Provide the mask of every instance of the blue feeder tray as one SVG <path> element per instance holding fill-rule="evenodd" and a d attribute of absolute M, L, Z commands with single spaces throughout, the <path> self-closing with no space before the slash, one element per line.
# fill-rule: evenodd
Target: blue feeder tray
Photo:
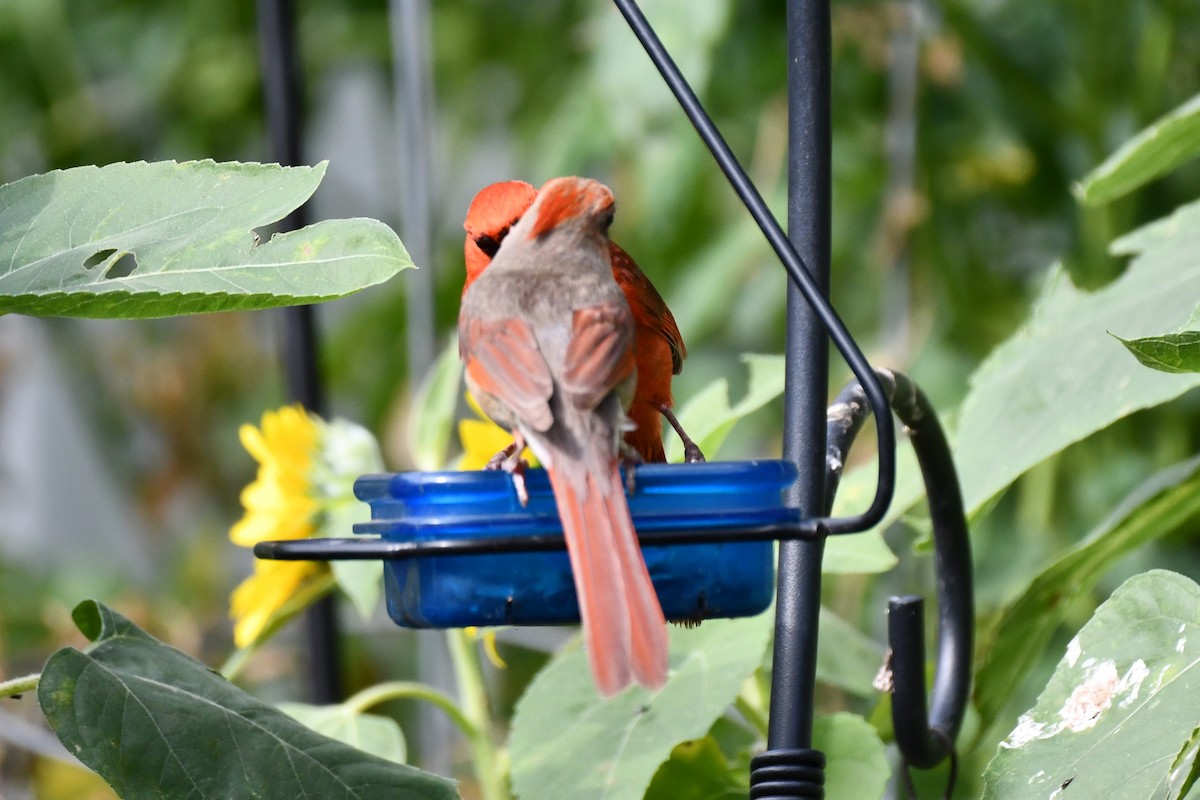
<path fill-rule="evenodd" d="M 560 551 L 424 556 L 385 561 L 385 585 L 389 615 L 401 626 L 416 628 L 449 628 L 469 626 L 573 624 L 580 618 L 568 557 Z M 354 533 L 375 535 L 390 543 L 502 538 L 517 535 L 561 535 L 561 527 L 545 470 L 531 469 L 525 474 L 530 503 L 524 509 L 518 502 L 510 477 L 502 472 L 419 472 L 362 476 L 355 484 L 355 495 L 371 505 L 372 521 L 354 525 Z M 781 494 L 797 480 L 795 466 L 785 460 L 642 466 L 636 469 L 636 491 L 628 497 L 635 527 L 639 532 L 733 530 L 798 522 L 800 510 L 782 506 Z M 753 615 L 767 608 L 773 596 L 773 543 L 767 540 L 708 544 L 644 545 L 643 555 L 668 620 L 684 621 Z"/>

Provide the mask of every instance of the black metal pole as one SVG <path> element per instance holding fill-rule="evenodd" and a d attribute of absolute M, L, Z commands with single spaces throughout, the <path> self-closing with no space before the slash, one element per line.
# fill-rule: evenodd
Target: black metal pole
<path fill-rule="evenodd" d="M 830 119 L 830 28 L 828 0 L 789 0 L 787 10 L 789 125 L 789 237 L 816 283 L 828 294 L 830 250 L 831 146 Z M 811 748 L 823 539 L 809 541 L 784 542 L 780 544 L 772 696 L 768 744 L 769 749 Z M 824 417 L 828 388 L 828 340 L 824 329 L 793 283 L 788 282 L 784 456 L 798 465 L 800 478 L 789 501 L 810 514 L 823 512 L 825 463 Z"/>
<path fill-rule="evenodd" d="M 301 94 L 293 10 L 290 0 L 258 0 L 257 7 L 263 89 L 272 158 L 279 163 L 293 167 L 301 163 Z M 314 413 L 325 414 L 325 400 L 318 366 L 315 310 L 310 306 L 298 306 L 279 311 L 282 333 L 282 353 L 288 396 Z M 312 605 L 306 613 L 307 655 L 312 701 L 319 704 L 338 702 L 341 698 L 341 670 L 337 655 L 337 622 L 335 602 L 331 595 Z M 280 231 L 294 230 L 307 223 L 307 215 L 303 205 L 280 223 Z"/>

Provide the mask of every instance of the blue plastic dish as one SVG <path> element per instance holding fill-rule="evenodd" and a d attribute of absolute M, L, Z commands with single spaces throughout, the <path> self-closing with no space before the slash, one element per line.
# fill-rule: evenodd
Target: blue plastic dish
<path fill-rule="evenodd" d="M 580 619 L 568 558 L 565 551 L 417 557 L 384 562 L 388 614 L 401 626 L 416 628 L 447 628 L 471 626 L 573 624 Z M 419 472 L 361 476 L 355 484 L 355 495 L 371 505 L 372 521 L 355 525 L 354 533 L 378 535 L 389 542 L 506 536 L 562 533 L 546 472 L 533 468 L 525 473 L 530 504 L 520 506 L 509 475 L 501 472 Z M 641 466 L 636 469 L 636 490 L 628 499 L 637 531 L 735 529 L 799 521 L 800 510 L 782 506 L 781 493 L 796 481 L 795 466 L 784 460 Z M 642 551 L 667 619 L 682 621 L 754 615 L 767 608 L 773 597 L 773 542 L 748 541 L 712 544 L 646 545 Z"/>

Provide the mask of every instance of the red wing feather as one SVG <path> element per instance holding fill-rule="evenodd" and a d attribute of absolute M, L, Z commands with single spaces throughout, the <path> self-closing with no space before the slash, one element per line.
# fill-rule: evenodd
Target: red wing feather
<path fill-rule="evenodd" d="M 611 303 L 574 310 L 572 324 L 572 336 L 566 352 L 562 387 L 577 408 L 594 408 L 612 391 L 634 373 L 636 363 L 634 353 L 634 327 L 629 308 L 624 303 Z"/>
<path fill-rule="evenodd" d="M 614 277 L 625 295 L 639 326 L 649 327 L 669 344 L 671 351 L 673 374 L 679 374 L 687 354 L 678 326 L 669 308 L 650 280 L 627 253 L 614 243 L 611 247 L 611 258 Z"/>
<path fill-rule="evenodd" d="M 553 380 L 531 329 L 527 323 L 519 319 L 472 320 L 460 328 L 460 350 L 471 378 L 483 390 L 493 395 L 513 410 L 521 420 L 537 431 L 547 431 L 553 423 L 549 400 L 553 392 Z"/>

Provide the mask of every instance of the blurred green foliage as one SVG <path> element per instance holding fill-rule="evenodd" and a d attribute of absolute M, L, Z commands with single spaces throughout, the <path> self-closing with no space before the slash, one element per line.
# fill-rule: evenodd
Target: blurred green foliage
<path fill-rule="evenodd" d="M 1128 138 L 1200 89 L 1200 5 L 1187 0 L 1032 3 L 1015 0 L 943 0 L 920 3 L 912 26 L 906 3 L 836 1 L 832 5 L 834 44 L 834 301 L 873 359 L 913 374 L 942 409 L 954 409 L 967 392 L 966 379 L 988 352 L 1016 329 L 1056 260 L 1084 287 L 1103 286 L 1125 267 L 1106 250 L 1115 237 L 1200 196 L 1200 166 L 1193 162 L 1104 207 L 1082 208 L 1070 187 Z M 675 392 L 683 400 L 722 375 L 741 397 L 739 354 L 782 350 L 784 275 L 610 3 L 599 0 L 462 0 L 432 3 L 435 179 L 433 270 L 440 330 L 453 326 L 461 285 L 461 217 L 473 191 L 494 180 L 588 173 L 612 184 L 619 202 L 614 237 L 636 257 L 673 307 L 691 354 Z M 254 466 L 236 444 L 236 428 L 282 398 L 270 315 L 227 314 L 215 317 L 120 324 L 99 336 L 91 323 L 40 321 L 124 502 L 134 509 L 158 569 L 139 583 L 92 573 L 80 580 L 160 637 L 216 664 L 230 648 L 223 595 L 248 569 L 223 541 Z M 0 14 L 0 181 L 79 164 L 146 159 L 266 159 L 254 4 L 137 0 L 6 0 Z M 996 501 L 974 530 L 980 603 L 984 620 L 1056 554 L 1093 529 L 1122 497 L 1156 471 L 1196 451 L 1200 438 L 1195 395 L 1123 420 L 1044 462 Z M 646 11 L 778 215 L 786 203 L 785 4 L 645 0 Z M 380 432 L 392 468 L 412 463 L 403 443 L 414 377 L 404 361 L 403 279 L 323 310 L 323 355 L 335 410 Z M 311 0 L 297 5 L 310 124 L 328 121 L 333 100 L 364 75 L 386 86 L 392 81 L 387 9 L 383 0 Z M 0 568 L 0 673 L 30 671 L 71 634 L 65 611 L 87 593 L 48 564 L 5 553 Z M 901 529 L 890 536 L 904 560 L 888 577 L 831 579 L 826 604 L 870 633 L 877 633 L 886 593 L 927 589 L 929 561 L 901 546 L 912 538 Z M 1193 544 L 1174 537 L 1122 562 L 1072 609 L 1074 629 L 1123 577 L 1167 558 L 1181 571 L 1200 566 Z M 377 629 L 350 635 L 347 658 L 356 687 L 412 666 Z M 729 455 L 777 452 L 780 413 L 774 408 L 740 424 Z M 295 655 L 283 642 L 247 677 L 294 698 Z M 1004 730 L 984 731 L 961 773 L 978 776 Z M 832 688 L 822 695 L 823 710 L 870 710 Z M 1003 723 L 1033 702 L 1038 681 L 1015 692 Z M 911 110 L 896 98 L 905 75 L 917 81 Z M 399 208 L 382 204 L 366 212 L 396 226 Z M 914 63 L 897 58 L 906 35 L 916 43 Z M 529 674 L 499 676 L 506 696 Z M 366 122 L 338 117 L 345 133 Z M 960 796 L 979 790 L 966 778 Z M 398 112 L 375 108 L 386 123 Z"/>

